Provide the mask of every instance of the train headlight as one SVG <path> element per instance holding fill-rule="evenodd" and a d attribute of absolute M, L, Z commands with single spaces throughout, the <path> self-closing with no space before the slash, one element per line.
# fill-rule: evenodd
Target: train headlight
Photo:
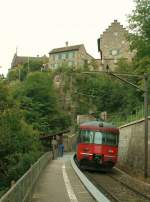
<path fill-rule="evenodd" d="M 114 153 L 114 151 L 110 149 L 107 151 L 110 153 Z"/>

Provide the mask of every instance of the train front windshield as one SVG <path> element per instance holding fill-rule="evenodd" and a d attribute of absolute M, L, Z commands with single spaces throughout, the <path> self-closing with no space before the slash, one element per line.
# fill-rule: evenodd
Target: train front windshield
<path fill-rule="evenodd" d="M 88 143 L 101 144 L 113 146 L 117 146 L 118 144 L 118 140 L 119 136 L 115 134 L 102 132 L 98 131 L 97 131 L 81 130 L 80 132 L 78 141 L 82 143 Z"/>

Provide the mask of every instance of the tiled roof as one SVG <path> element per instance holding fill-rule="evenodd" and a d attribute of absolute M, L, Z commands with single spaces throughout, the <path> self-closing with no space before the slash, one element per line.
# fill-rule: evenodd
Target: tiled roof
<path fill-rule="evenodd" d="M 95 59 L 93 56 L 86 52 L 87 55 L 92 58 Z"/>
<path fill-rule="evenodd" d="M 34 57 L 22 56 L 18 56 L 15 54 L 11 64 L 11 67 L 15 67 L 19 64 L 23 64 L 28 63 L 28 60 L 44 60 L 45 57 L 45 61 L 46 59 L 48 62 L 48 58 L 46 56 L 40 57 L 36 56 L 38 57 Z"/>
<path fill-rule="evenodd" d="M 121 23 L 116 20 L 115 20 L 108 26 L 107 30 L 106 28 L 104 32 L 103 30 L 103 32 L 100 36 L 101 39 L 105 33 L 106 34 L 108 31 L 109 33 L 111 29 L 115 26 L 119 27 L 120 29 L 126 31 L 124 32 L 129 32 L 125 29 L 127 28 L 122 27 L 124 26 L 120 24 Z"/>
<path fill-rule="evenodd" d="M 79 45 L 69 46 L 58 48 L 53 49 L 48 53 L 51 54 L 62 52 L 71 51 L 76 51 L 74 50 L 78 51 L 81 47 L 84 47 L 84 45 L 82 44 Z"/>

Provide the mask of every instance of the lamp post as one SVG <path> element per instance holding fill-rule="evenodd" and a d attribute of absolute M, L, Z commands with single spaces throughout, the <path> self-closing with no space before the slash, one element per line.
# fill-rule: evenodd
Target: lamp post
<path fill-rule="evenodd" d="M 142 92 L 144 92 L 144 177 L 147 178 L 148 176 L 148 87 L 147 89 L 148 83 L 147 85 L 148 81 L 148 74 L 145 73 L 143 77 L 138 75 L 126 74 L 120 74 L 123 76 L 132 76 L 136 77 L 140 78 L 139 77 L 144 79 L 144 88 L 141 88 L 134 84 L 130 82 L 125 79 L 120 77 L 119 74 L 115 74 L 110 71 L 109 72 L 109 67 L 108 65 L 106 66 L 107 72 L 107 73 L 127 84 L 133 86 L 135 88 L 136 88 Z"/>

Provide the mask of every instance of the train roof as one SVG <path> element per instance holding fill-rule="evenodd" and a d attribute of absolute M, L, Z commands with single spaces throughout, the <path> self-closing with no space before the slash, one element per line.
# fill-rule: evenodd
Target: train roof
<path fill-rule="evenodd" d="M 87 121 L 89 122 L 85 122 L 79 125 L 82 126 L 95 126 L 99 127 L 112 128 L 117 128 L 111 123 L 106 122 L 102 121 Z"/>
<path fill-rule="evenodd" d="M 93 130 L 97 131 L 98 129 L 98 131 L 107 132 L 111 132 L 117 134 L 119 134 L 119 129 L 116 127 L 111 123 L 106 122 L 102 121 L 90 121 L 80 124 L 80 129 L 85 130 Z"/>

